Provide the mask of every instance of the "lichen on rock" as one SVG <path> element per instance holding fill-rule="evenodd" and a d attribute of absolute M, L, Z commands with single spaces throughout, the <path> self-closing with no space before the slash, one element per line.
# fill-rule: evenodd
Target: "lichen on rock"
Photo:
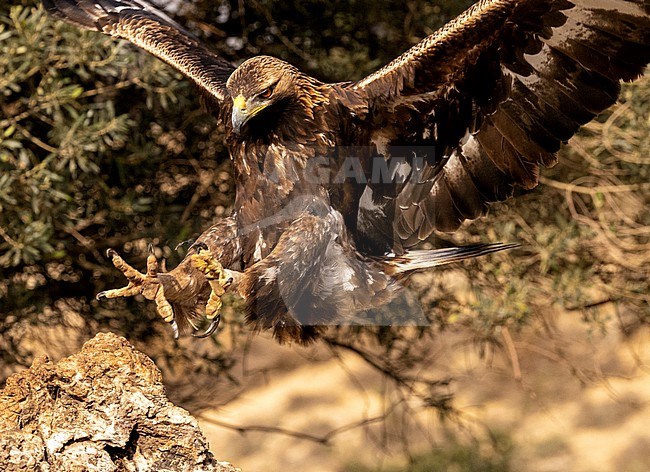
<path fill-rule="evenodd" d="M 161 374 L 151 359 L 134 349 L 126 340 L 111 333 L 102 333 L 85 343 L 80 352 L 55 364 L 44 356 L 35 360 L 31 368 L 10 377 L 4 390 L 0 391 L 0 469 L 4 471 L 175 471 L 237 471 L 231 464 L 217 461 L 208 449 L 208 444 L 195 419 L 185 410 L 172 404 L 166 397 Z"/>

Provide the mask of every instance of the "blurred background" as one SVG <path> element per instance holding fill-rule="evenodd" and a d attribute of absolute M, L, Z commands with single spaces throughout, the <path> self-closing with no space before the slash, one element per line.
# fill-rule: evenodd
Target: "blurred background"
<path fill-rule="evenodd" d="M 309 348 L 276 345 L 267 335 L 252 336 L 243 324 L 237 300 L 228 301 L 220 334 L 208 340 L 173 339 L 170 328 L 155 314 L 154 305 L 141 299 L 95 302 L 95 293 L 125 283 L 104 255 L 107 248 L 117 249 L 133 266 L 143 268 L 150 241 L 170 268 L 182 259 L 186 246 L 176 247 L 231 211 L 234 192 L 230 162 L 214 119 L 202 109 L 195 89 L 175 71 L 132 46 L 52 20 L 32 1 L 2 0 L 0 14 L 0 387 L 11 373 L 28 367 L 36 355 L 48 354 L 53 360 L 72 353 L 100 330 L 122 334 L 162 369 L 170 399 L 198 417 L 216 456 L 248 470 L 424 471 L 431 470 L 650 471 L 648 422 L 650 418 L 650 77 L 623 87 L 620 103 L 587 127 L 563 150 L 559 165 L 545 172 L 539 188 L 492 208 L 489 215 L 444 238 L 455 242 L 520 241 L 522 248 L 413 277 L 410 287 L 433 325 L 426 328 L 365 328 L 333 330 Z M 382 66 L 472 3 L 432 0 L 361 1 L 197 0 L 169 2 L 166 7 L 178 21 L 234 63 L 256 54 L 273 54 L 326 81 L 358 79 Z"/>

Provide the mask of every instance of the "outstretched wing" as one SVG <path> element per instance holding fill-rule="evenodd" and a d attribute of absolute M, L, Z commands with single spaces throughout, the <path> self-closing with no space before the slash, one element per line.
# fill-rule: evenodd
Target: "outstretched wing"
<path fill-rule="evenodd" d="M 234 68 L 230 63 L 209 50 L 192 35 L 185 31 L 165 14 L 144 1 L 136 0 L 43 0 L 44 7 L 53 16 L 85 29 L 99 31 L 117 38 L 125 39 L 142 48 L 174 67 L 196 83 L 200 88 L 218 103 L 229 97 L 225 84 Z"/>
<path fill-rule="evenodd" d="M 644 0 L 483 0 L 383 68 L 350 87 L 367 100 L 373 121 L 372 140 L 389 154 L 392 146 L 418 146 L 426 156 L 423 167 L 407 167 L 408 179 L 389 196 L 382 187 L 369 185 L 360 203 L 359 226 L 369 233 L 381 231 L 393 247 L 410 246 L 430 236 L 434 230 L 453 231 L 466 219 L 476 218 L 486 211 L 487 203 L 508 198 L 516 185 L 528 189 L 537 185 L 540 165 L 549 166 L 556 162 L 556 153 L 580 127 L 616 101 L 620 88 L 619 80 L 632 80 L 640 75 L 650 59 L 650 1 Z"/>

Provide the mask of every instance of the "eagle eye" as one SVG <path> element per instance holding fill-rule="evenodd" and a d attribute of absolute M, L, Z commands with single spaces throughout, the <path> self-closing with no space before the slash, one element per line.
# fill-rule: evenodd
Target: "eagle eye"
<path fill-rule="evenodd" d="M 266 99 L 270 98 L 273 92 L 274 86 L 272 86 L 263 90 L 263 91 L 258 94 L 258 98 Z"/>

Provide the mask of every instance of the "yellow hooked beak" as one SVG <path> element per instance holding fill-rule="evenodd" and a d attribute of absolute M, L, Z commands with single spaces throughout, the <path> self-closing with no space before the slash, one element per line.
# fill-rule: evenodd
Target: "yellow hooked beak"
<path fill-rule="evenodd" d="M 267 103 L 251 106 L 252 104 L 245 99 L 241 94 L 233 100 L 232 121 L 233 131 L 236 133 L 240 133 L 241 129 L 245 123 L 257 114 L 268 105 Z"/>

